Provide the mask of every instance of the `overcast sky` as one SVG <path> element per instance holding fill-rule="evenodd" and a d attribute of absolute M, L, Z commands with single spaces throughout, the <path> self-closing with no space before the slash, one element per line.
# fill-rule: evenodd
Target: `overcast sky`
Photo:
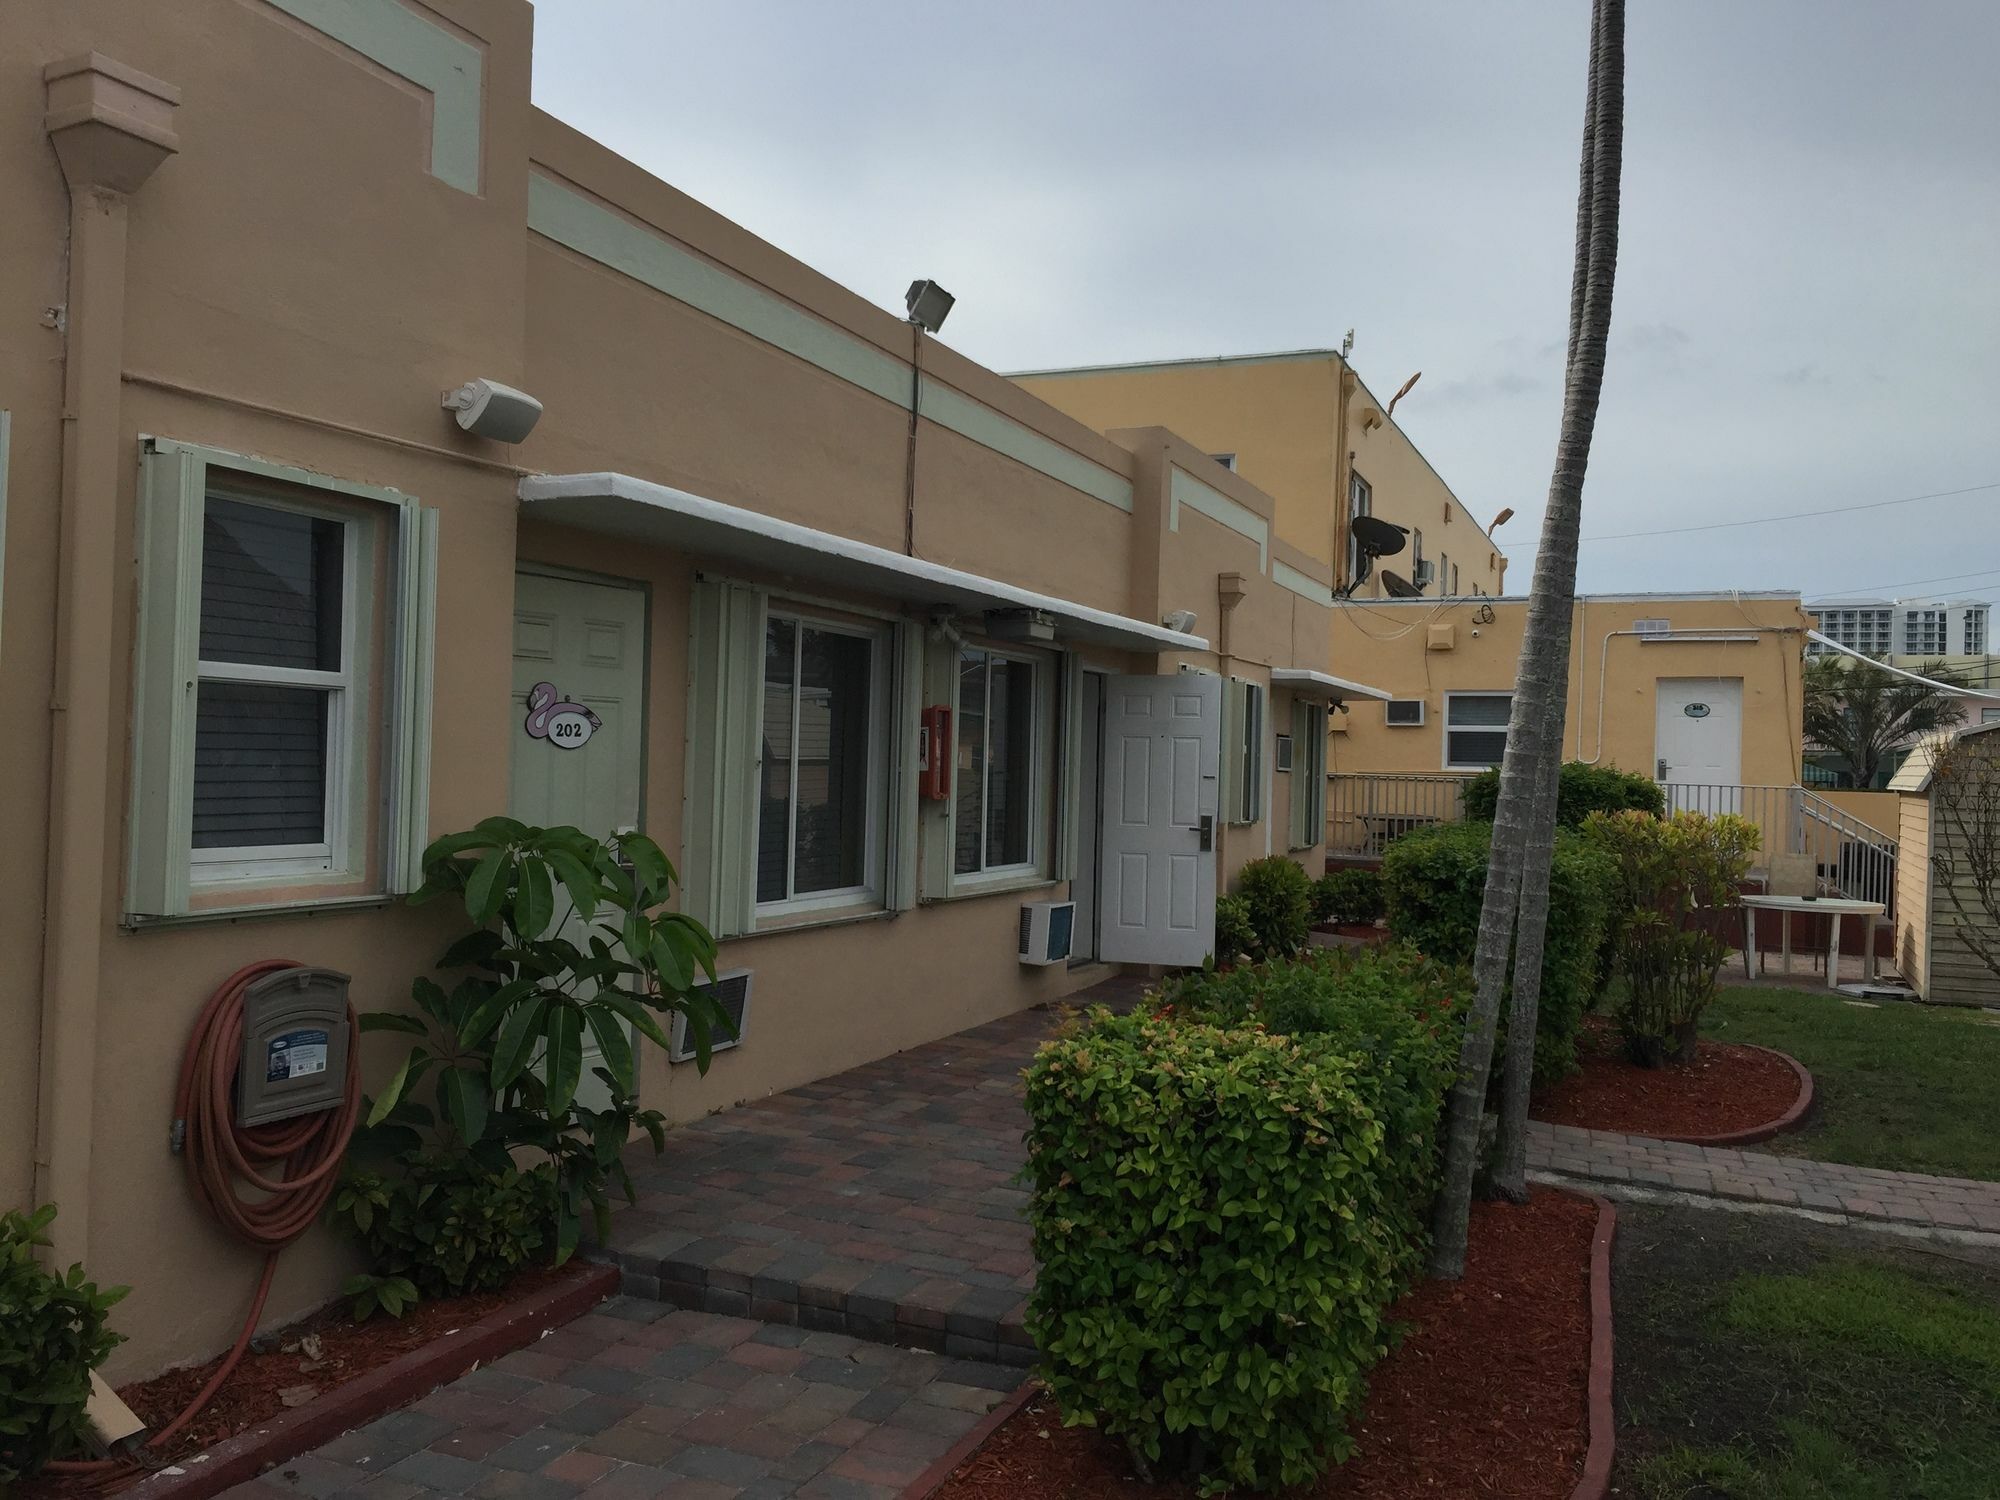
<path fill-rule="evenodd" d="M 1583 0 L 1531 4 L 1130 0 L 880 3 L 876 0 L 541 0 L 534 88 L 538 104 L 872 300 L 898 310 L 908 280 L 929 275 L 958 296 L 945 342 L 1000 370 L 1332 346 L 1354 328 L 1356 366 L 1382 396 L 1423 370 L 1397 418 L 1476 515 L 1518 510 L 1500 534 L 1525 588 L 1557 431 L 1588 16 Z M 1583 588 L 1740 588 L 2000 597 L 2000 4 L 1991 0 L 1640 0 L 1630 19 L 1623 235 L 1609 366 L 1586 495 Z M 1981 492 L 1823 519 L 1594 543 L 1592 537 L 1864 504 L 1980 485 Z"/>

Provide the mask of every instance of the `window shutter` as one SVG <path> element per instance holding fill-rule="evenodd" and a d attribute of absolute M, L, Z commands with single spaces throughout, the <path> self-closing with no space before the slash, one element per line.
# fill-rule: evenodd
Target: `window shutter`
<path fill-rule="evenodd" d="M 384 830 L 386 888 L 390 894 L 408 894 L 423 883 L 422 855 L 429 839 L 429 794 L 436 623 L 436 580 L 438 545 L 438 511 L 410 503 L 399 510 L 398 519 L 390 691 L 392 741 L 389 752 Z"/>
<path fill-rule="evenodd" d="M 132 775 L 125 913 L 130 917 L 172 917 L 189 910 L 193 769 L 205 466 L 199 454 L 174 444 L 149 441 L 143 454 L 139 493 L 139 576 Z"/>
<path fill-rule="evenodd" d="M 1080 656 L 1072 650 L 1064 654 L 1060 666 L 1057 736 L 1057 806 L 1052 878 L 1061 882 L 1075 878 L 1082 808 L 1080 779 L 1083 765 L 1083 668 Z"/>
<path fill-rule="evenodd" d="M 885 904 L 889 910 L 912 910 L 918 903 L 919 833 L 918 759 L 923 697 L 923 628 L 912 621 L 898 621 L 892 630 L 893 677 L 889 726 L 890 743 L 888 867 L 886 874 Z"/>
<path fill-rule="evenodd" d="M 739 585 L 702 580 L 693 587 L 690 611 L 690 669 L 683 907 L 719 938 L 738 936 L 752 929 L 755 901 L 755 841 L 758 779 L 762 765 L 761 718 L 765 599 L 761 591 Z"/>

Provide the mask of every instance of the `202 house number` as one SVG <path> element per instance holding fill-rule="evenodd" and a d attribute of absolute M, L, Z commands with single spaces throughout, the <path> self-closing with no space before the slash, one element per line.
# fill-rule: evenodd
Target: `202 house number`
<path fill-rule="evenodd" d="M 561 700 L 554 683 L 540 681 L 529 690 L 526 702 L 528 712 L 524 722 L 524 731 L 530 738 L 546 740 L 558 749 L 571 750 L 582 747 L 601 724 L 600 718 L 582 703 Z"/>

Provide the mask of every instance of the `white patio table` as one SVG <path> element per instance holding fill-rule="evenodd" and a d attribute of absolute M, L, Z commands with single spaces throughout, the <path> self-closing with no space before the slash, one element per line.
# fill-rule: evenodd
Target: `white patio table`
<path fill-rule="evenodd" d="M 1863 948 L 1864 976 L 1875 978 L 1874 919 L 1885 914 L 1885 904 L 1838 897 L 1808 897 L 1765 895 L 1745 895 L 1739 899 L 1745 913 L 1746 930 L 1744 960 L 1746 978 L 1752 977 L 1752 957 L 1756 952 L 1756 920 L 1758 910 L 1815 913 L 1828 916 L 1830 931 L 1827 970 L 1827 988 L 1837 990 L 1839 985 L 1839 946 L 1842 916 L 1854 914 L 1865 917 Z M 1787 976 L 1791 968 L 1790 922 L 1787 916 L 1784 928 L 1783 954 Z"/>

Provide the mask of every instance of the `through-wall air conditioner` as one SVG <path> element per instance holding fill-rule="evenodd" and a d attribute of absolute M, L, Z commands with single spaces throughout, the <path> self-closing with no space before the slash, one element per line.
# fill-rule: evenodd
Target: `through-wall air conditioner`
<path fill-rule="evenodd" d="M 1067 962 L 1071 954 L 1075 919 L 1075 904 L 1071 902 L 1033 902 L 1023 904 L 1020 915 L 1019 942 L 1019 959 L 1024 965 L 1047 966 Z"/>
<path fill-rule="evenodd" d="M 1385 703 L 1385 723 L 1392 727 L 1420 727 L 1426 723 L 1426 700 L 1392 700 Z"/>
<path fill-rule="evenodd" d="M 727 1021 L 727 1025 L 712 1025 L 710 1029 L 710 1052 L 720 1052 L 740 1045 L 747 1027 L 747 1012 L 751 989 L 752 971 L 747 969 L 720 972 L 713 982 L 691 987 L 694 992 L 707 994 L 716 1001 Z M 685 1013 L 675 1013 L 671 1026 L 669 1056 L 673 1063 L 693 1061 L 698 1057 Z"/>
<path fill-rule="evenodd" d="M 1437 579 L 1437 564 L 1430 560 L 1414 560 L 1411 578 L 1416 587 L 1421 588 L 1427 586 Z"/>

